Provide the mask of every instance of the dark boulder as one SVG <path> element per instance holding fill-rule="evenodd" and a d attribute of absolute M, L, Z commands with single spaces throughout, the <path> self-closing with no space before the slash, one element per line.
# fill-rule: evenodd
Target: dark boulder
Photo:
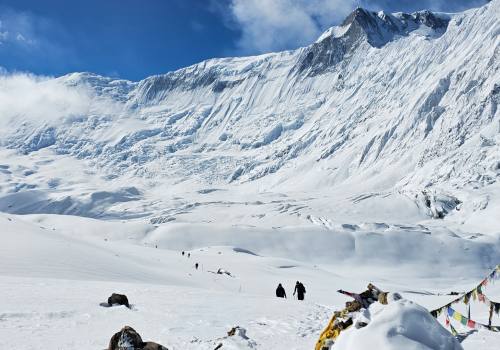
<path fill-rule="evenodd" d="M 167 348 L 159 344 L 152 342 L 143 342 L 141 337 L 133 328 L 129 326 L 125 326 L 118 332 L 113 335 L 111 339 L 107 350 L 168 350 Z"/>
<path fill-rule="evenodd" d="M 127 296 L 125 295 L 114 293 L 108 298 L 108 303 L 110 306 L 115 305 L 124 305 L 128 308 L 130 308 L 129 302 Z"/>

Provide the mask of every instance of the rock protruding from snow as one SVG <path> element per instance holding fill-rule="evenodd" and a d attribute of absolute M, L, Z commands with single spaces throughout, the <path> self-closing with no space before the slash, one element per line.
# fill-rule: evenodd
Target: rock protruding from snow
<path fill-rule="evenodd" d="M 126 295 L 116 293 L 112 293 L 112 294 L 108 299 L 108 305 L 110 306 L 119 305 L 123 305 L 127 307 L 128 308 L 130 308 L 130 305 L 128 299 Z"/>
<path fill-rule="evenodd" d="M 111 338 L 108 348 L 108 350 L 168 350 L 167 348 L 159 344 L 152 342 L 144 342 L 139 334 L 133 328 L 129 326 L 125 326 Z"/>
<path fill-rule="evenodd" d="M 229 350 L 254 349 L 257 347 L 257 343 L 246 335 L 246 329 L 238 326 L 233 328 L 228 332 L 228 336 L 223 338 L 221 342 L 214 349 Z"/>
<path fill-rule="evenodd" d="M 436 13 L 426 10 L 413 13 L 398 13 L 374 12 L 358 7 L 348 16 L 340 26 L 330 28 L 326 31 L 318 38 L 317 43 L 329 38 L 337 38 L 349 37 L 353 41 L 364 36 L 373 47 L 379 47 L 394 39 L 396 35 L 405 36 L 423 26 L 441 33 L 446 29 L 450 20 L 450 16 L 446 14 Z"/>
<path fill-rule="evenodd" d="M 435 219 L 441 219 L 450 213 L 455 210 L 459 210 L 461 201 L 453 196 L 440 193 L 435 193 L 423 190 L 420 194 L 417 195 L 417 203 L 423 203 L 423 205 L 428 211 L 428 215 Z"/>
<path fill-rule="evenodd" d="M 411 301 L 402 299 L 390 302 L 387 306 L 376 303 L 372 304 L 367 312 L 363 314 L 364 323 L 369 320 L 367 327 L 361 328 L 352 327 L 341 333 L 334 347 L 335 350 L 364 350 L 368 349 L 387 350 L 459 350 L 463 349 L 459 342 L 431 316 L 428 310 Z"/>

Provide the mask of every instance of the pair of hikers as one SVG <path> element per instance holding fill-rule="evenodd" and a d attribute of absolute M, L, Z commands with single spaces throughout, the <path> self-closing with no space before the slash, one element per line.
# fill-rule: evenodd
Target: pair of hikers
<path fill-rule="evenodd" d="M 301 282 L 297 281 L 295 285 L 295 287 L 293 295 L 297 294 L 298 301 L 299 300 L 304 300 L 304 296 L 306 292 L 304 285 Z M 276 296 L 280 298 L 286 298 L 286 293 L 281 283 L 280 282 L 276 290 Z"/>

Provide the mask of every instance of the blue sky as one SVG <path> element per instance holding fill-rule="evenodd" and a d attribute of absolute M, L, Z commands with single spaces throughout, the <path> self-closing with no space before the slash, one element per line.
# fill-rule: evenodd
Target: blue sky
<path fill-rule="evenodd" d="M 294 48 L 310 43 L 324 30 L 340 21 L 358 5 L 376 10 L 399 11 L 413 11 L 424 8 L 447 12 L 458 11 L 483 4 L 486 0 L 273 0 L 37 0 L 0 0 L 0 67 L 8 71 L 26 71 L 41 75 L 60 75 L 75 71 L 88 71 L 135 80 L 181 68 L 208 58 L 229 56 L 248 55 Z"/>

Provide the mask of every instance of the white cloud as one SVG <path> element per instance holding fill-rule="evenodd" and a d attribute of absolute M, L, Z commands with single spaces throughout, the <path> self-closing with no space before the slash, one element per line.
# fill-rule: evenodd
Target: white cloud
<path fill-rule="evenodd" d="M 37 32 L 40 26 L 40 20 L 26 13 L 20 12 L 16 12 L 7 8 L 1 8 L 0 19 L 0 43 L 7 43 L 16 45 L 34 45 L 38 43 L 38 36 Z"/>
<path fill-rule="evenodd" d="M 36 76 L 31 74 L 19 73 L 10 74 L 0 69 L 0 128 L 10 126 L 15 127 L 24 122 L 35 123 L 59 123 L 68 118 L 78 117 L 93 114 L 110 114 L 119 112 L 117 104 L 108 99 L 96 97 L 92 90 L 84 85 L 80 86 L 68 86 L 60 79 Z"/>
<path fill-rule="evenodd" d="M 58 72 L 63 72 L 80 60 L 81 56 L 75 55 L 74 44 L 69 32 L 55 20 L 50 17 L 45 17 L 38 14 L 25 11 L 21 11 L 0 4 L 0 64 L 10 69 L 23 69 L 32 70 L 35 68 L 41 68 L 45 70 L 51 68 Z"/>
<path fill-rule="evenodd" d="M 20 41 L 27 41 L 27 39 L 20 33 L 18 33 L 16 37 L 17 40 Z"/>
<path fill-rule="evenodd" d="M 356 5 L 356 0 L 231 0 L 229 7 L 234 21 L 237 23 L 242 33 L 238 46 L 243 53 L 256 52 L 265 52 L 282 50 L 309 44 L 315 40 L 325 29 L 342 20 Z"/>
<path fill-rule="evenodd" d="M 2 32 L 0 30 L 0 43 L 2 43 L 6 41 L 7 41 L 7 40 L 9 36 L 9 32 L 6 31 Z"/>

